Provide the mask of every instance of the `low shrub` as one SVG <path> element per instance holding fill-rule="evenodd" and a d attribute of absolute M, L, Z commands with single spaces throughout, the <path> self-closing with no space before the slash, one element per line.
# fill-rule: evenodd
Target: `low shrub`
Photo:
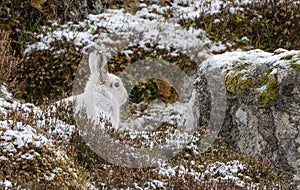
<path fill-rule="evenodd" d="M 82 57 L 81 54 L 71 42 L 61 42 L 57 41 L 56 43 L 62 43 L 65 50 L 59 53 L 55 53 L 56 51 L 44 50 L 31 52 L 20 64 L 20 66 L 14 70 L 11 80 L 15 81 L 15 85 L 10 90 L 16 98 L 25 100 L 27 102 L 31 102 L 37 104 L 43 104 L 45 97 L 51 100 L 55 100 L 59 99 L 63 96 L 65 96 L 72 91 L 72 86 L 76 70 Z M 58 48 L 57 51 L 59 51 L 62 44 L 54 46 L 52 46 Z"/>
<path fill-rule="evenodd" d="M 228 42 L 234 42 L 232 49 L 249 45 L 267 51 L 272 51 L 278 48 L 295 49 L 300 49 L 300 37 L 299 33 L 300 23 L 300 3 L 290 0 L 278 1 L 280 0 L 274 0 L 254 1 L 250 4 L 242 5 L 234 0 L 230 0 L 225 3 L 221 4 L 220 12 L 210 15 L 202 12 L 194 21 L 190 20 L 181 20 L 180 24 L 188 28 L 188 27 L 192 25 L 196 28 L 201 28 L 206 30 L 206 31 L 212 39 L 217 41 L 219 40 L 225 43 Z M 249 40 L 243 40 L 243 37 L 247 37 Z"/>
<path fill-rule="evenodd" d="M 34 40 L 35 35 L 36 31 L 38 33 L 41 25 L 47 25 L 49 20 L 55 20 L 59 23 L 62 23 L 70 21 L 78 21 L 83 19 L 89 13 L 94 12 L 98 0 L 88 0 L 82 1 L 78 0 L 72 1 L 65 1 L 53 0 L 49 1 L 43 0 L 6 0 L 0 2 L 0 28 L 8 32 L 11 40 L 12 38 L 12 45 L 13 49 L 17 51 L 17 55 L 21 55 L 26 45 L 26 43 Z"/>

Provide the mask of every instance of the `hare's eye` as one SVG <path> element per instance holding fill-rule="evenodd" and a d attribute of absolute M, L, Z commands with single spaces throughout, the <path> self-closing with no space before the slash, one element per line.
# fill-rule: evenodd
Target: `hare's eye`
<path fill-rule="evenodd" d="M 116 82 L 114 84 L 113 82 L 113 86 L 116 88 L 119 88 L 120 86 L 120 82 Z"/>

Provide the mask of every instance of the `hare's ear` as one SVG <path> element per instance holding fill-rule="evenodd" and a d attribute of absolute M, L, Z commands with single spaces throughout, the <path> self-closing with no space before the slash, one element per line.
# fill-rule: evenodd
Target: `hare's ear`
<path fill-rule="evenodd" d="M 106 79 L 107 79 L 108 71 L 107 60 L 104 54 L 99 54 L 99 53 L 95 51 L 92 51 L 89 55 L 89 68 L 90 66 L 91 75 L 100 77 L 99 78 L 99 80 L 101 84 L 105 83 Z"/>

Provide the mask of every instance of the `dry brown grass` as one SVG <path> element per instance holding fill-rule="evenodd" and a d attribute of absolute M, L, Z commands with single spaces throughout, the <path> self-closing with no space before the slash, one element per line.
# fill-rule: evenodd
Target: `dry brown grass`
<path fill-rule="evenodd" d="M 18 66 L 21 60 L 20 58 L 15 57 L 15 52 L 10 50 L 10 46 L 11 42 L 6 32 L 2 30 L 0 30 L 0 82 L 3 83 L 7 83 L 11 75 L 13 70 Z"/>

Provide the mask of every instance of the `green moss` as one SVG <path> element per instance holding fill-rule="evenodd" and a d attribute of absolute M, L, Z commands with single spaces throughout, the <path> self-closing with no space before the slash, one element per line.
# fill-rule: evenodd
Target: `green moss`
<path fill-rule="evenodd" d="M 249 65 L 248 63 L 244 63 L 236 66 L 234 66 L 232 70 L 235 71 L 241 71 L 247 69 Z"/>
<path fill-rule="evenodd" d="M 257 95 L 257 99 L 263 107 L 264 107 L 268 106 L 270 102 L 276 100 L 276 99 L 278 95 L 278 90 L 279 92 L 280 87 L 277 83 L 276 79 L 275 78 L 273 79 L 267 83 L 267 89 L 262 92 L 258 94 Z"/>
<path fill-rule="evenodd" d="M 244 63 L 240 64 L 237 62 L 235 62 L 234 64 L 235 66 L 231 70 L 235 72 L 232 74 L 227 74 L 225 77 L 225 81 L 226 87 L 229 92 L 233 94 L 241 95 L 246 89 L 253 88 L 255 87 L 257 82 L 256 79 L 250 76 L 246 76 L 246 75 L 240 72 L 248 68 L 249 64 L 248 63 Z"/>
<path fill-rule="evenodd" d="M 137 87 L 136 85 L 130 93 L 130 100 L 135 103 L 138 103 L 142 101 L 149 102 L 153 100 L 158 98 L 159 96 L 158 90 L 156 85 L 154 81 L 153 82 L 153 78 L 152 80 L 146 81 L 142 83 L 140 83 Z"/>
<path fill-rule="evenodd" d="M 256 94 L 256 97 L 261 106 L 265 107 L 269 105 L 270 102 L 276 100 L 280 87 L 275 77 L 270 76 L 270 72 L 271 73 L 273 69 L 271 69 L 267 70 L 264 74 L 259 77 L 256 77 L 239 72 L 243 70 L 243 65 L 240 65 L 233 68 L 234 73 L 225 75 L 225 84 L 228 91 L 233 94 L 240 96 L 244 93 L 245 90 L 249 89 L 255 91 L 255 89 L 260 88 L 258 87 L 266 86 L 265 90 L 261 92 Z"/>
<path fill-rule="evenodd" d="M 291 60 L 292 59 L 294 55 L 289 55 L 285 56 L 279 59 L 282 60 Z"/>
<path fill-rule="evenodd" d="M 290 67 L 298 71 L 300 71 L 300 64 L 295 63 L 291 63 Z"/>
<path fill-rule="evenodd" d="M 244 77 L 241 73 L 234 73 L 236 74 L 228 75 L 226 76 L 225 81 L 226 87 L 229 92 L 233 94 L 239 95 L 239 96 L 247 89 L 254 88 L 254 87 L 256 84 L 256 80 L 253 78 L 248 78 Z"/>

